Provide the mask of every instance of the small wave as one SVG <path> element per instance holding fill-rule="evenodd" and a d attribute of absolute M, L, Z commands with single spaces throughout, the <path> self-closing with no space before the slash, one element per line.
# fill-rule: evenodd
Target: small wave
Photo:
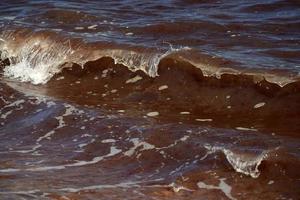
<path fill-rule="evenodd" d="M 236 171 L 252 177 L 255 178 L 259 177 L 260 173 L 259 169 L 258 168 L 263 160 L 267 158 L 268 154 L 268 151 L 264 151 L 260 153 L 257 155 L 252 155 L 237 153 L 229 149 L 222 147 L 206 145 L 205 147 L 209 152 L 210 153 L 223 152 L 227 160 L 234 169 Z"/>

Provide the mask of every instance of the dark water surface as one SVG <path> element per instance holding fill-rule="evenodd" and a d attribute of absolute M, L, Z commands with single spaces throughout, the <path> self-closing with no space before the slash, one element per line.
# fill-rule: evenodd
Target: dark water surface
<path fill-rule="evenodd" d="M 12 1 L 1 0 L 0 5 L 0 199 L 226 199 L 299 199 L 300 193 L 300 46 L 300 2 L 292 0 L 217 1 L 213 0 L 157 1 Z"/>

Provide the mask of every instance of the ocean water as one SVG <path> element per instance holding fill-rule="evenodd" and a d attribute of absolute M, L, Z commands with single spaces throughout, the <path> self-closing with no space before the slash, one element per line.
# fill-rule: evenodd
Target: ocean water
<path fill-rule="evenodd" d="M 241 1 L 191 0 L 137 1 L 133 0 L 115 1 L 95 1 L 89 0 L 67 1 L 34 0 L 11 1 L 1 0 L 0 5 L 0 199 L 195 199 L 298 199 L 300 195 L 300 74 L 300 2 L 292 0 L 259 0 Z"/>

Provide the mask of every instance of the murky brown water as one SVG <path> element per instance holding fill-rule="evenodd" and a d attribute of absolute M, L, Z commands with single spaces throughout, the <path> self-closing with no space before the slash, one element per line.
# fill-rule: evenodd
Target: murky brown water
<path fill-rule="evenodd" d="M 0 199 L 214 199 L 298 199 L 300 194 L 300 139 L 299 30 L 299 3 L 295 1 L 171 1 L 151 2 L 129 1 L 33 1 L 0 1 L 0 54 Z"/>

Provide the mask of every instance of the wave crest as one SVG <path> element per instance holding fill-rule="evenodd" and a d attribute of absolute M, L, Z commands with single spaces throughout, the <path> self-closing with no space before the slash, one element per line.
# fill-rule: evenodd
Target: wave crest
<path fill-rule="evenodd" d="M 258 154 L 252 155 L 253 154 L 248 154 L 238 153 L 226 148 L 222 147 L 206 145 L 205 147 L 209 152 L 210 153 L 222 152 L 225 156 L 227 160 L 234 169 L 236 171 L 252 177 L 253 178 L 258 178 L 260 174 L 260 172 L 258 168 L 262 162 L 263 160 L 267 158 L 269 152 L 268 151 L 264 151 Z"/>
<path fill-rule="evenodd" d="M 16 79 L 22 82 L 30 82 L 34 84 L 45 84 L 57 73 L 61 71 L 63 65 L 66 67 L 65 63 L 75 63 L 82 66 L 87 62 L 99 59 L 103 57 L 110 57 L 114 59 L 115 64 L 121 64 L 127 67 L 132 71 L 142 70 L 151 77 L 158 76 L 157 72 L 158 66 L 161 60 L 168 55 L 181 50 L 187 50 L 187 48 L 176 49 L 171 46 L 170 49 L 164 52 L 151 50 L 125 49 L 117 48 L 112 46 L 103 48 L 103 45 L 97 46 L 93 46 L 93 44 L 87 44 L 83 45 L 76 41 L 60 38 L 56 35 L 48 35 L 44 33 L 28 33 L 19 35 L 9 31 L 1 35 L 0 43 L 1 60 L 9 59 L 10 65 L 5 67 L 3 71 L 5 76 Z"/>
<path fill-rule="evenodd" d="M 34 84 L 45 84 L 56 74 L 64 68 L 72 66 L 67 64 L 75 63 L 83 67 L 87 62 L 99 60 L 104 57 L 109 57 L 113 59 L 115 64 L 120 64 L 125 66 L 132 71 L 136 71 L 141 70 L 151 77 L 158 76 L 158 66 L 161 65 L 164 58 L 169 58 L 176 61 L 189 63 L 202 72 L 204 76 L 213 77 L 220 79 L 222 75 L 227 74 L 237 75 L 241 76 L 246 75 L 253 76 L 255 83 L 265 80 L 283 86 L 293 82 L 298 81 L 299 77 L 290 74 L 284 75 L 266 71 L 260 71 L 241 69 L 234 67 L 237 64 L 223 59 L 197 52 L 187 47 L 173 48 L 170 43 L 168 49 L 163 49 L 127 46 L 116 44 L 102 42 L 92 43 L 87 43 L 79 39 L 71 38 L 64 38 L 56 33 L 44 31 L 38 32 L 34 32 L 27 30 L 16 30 L 12 31 L 5 31 L 0 36 L 0 50 L 1 56 L 0 60 L 8 59 L 10 64 L 5 66 L 3 72 L 5 76 L 16 79 L 23 82 L 30 82 Z"/>

